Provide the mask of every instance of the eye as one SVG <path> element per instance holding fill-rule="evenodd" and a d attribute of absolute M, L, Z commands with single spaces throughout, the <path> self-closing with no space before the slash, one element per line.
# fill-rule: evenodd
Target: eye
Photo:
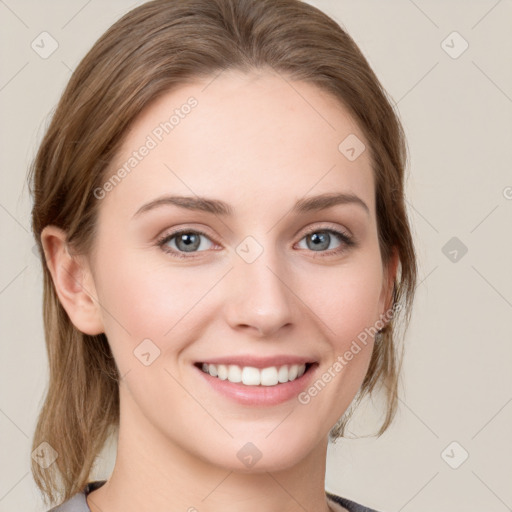
<path fill-rule="evenodd" d="M 188 258 L 184 253 L 188 253 L 201 252 L 205 249 L 201 239 L 203 237 L 212 242 L 207 235 L 201 231 L 193 230 L 182 230 L 164 235 L 157 243 L 164 251 L 177 258 Z M 202 251 L 198 249 L 202 247 Z M 207 250 L 210 247 L 206 247 Z"/>
<path fill-rule="evenodd" d="M 173 257 L 180 258 L 190 258 L 194 257 L 194 253 L 203 252 L 211 248 L 213 243 L 207 234 L 199 230 L 183 229 L 165 235 L 157 241 L 157 245 L 165 252 Z M 307 240 L 306 245 L 306 249 L 319 253 L 320 256 L 330 256 L 339 254 L 356 244 L 350 235 L 336 229 L 315 227 L 306 232 L 301 240 Z M 338 246 L 333 249 L 328 250 L 332 242 L 336 240 L 341 241 Z M 209 241 L 205 244 L 201 242 L 203 238 Z"/>
<path fill-rule="evenodd" d="M 326 228 L 316 228 L 310 229 L 301 240 L 306 240 L 306 248 L 311 250 L 314 252 L 318 252 L 322 253 L 327 252 L 327 254 L 321 254 L 321 256 L 326 256 L 339 254 L 355 244 L 355 243 L 351 236 L 343 232 L 334 229 Z M 332 250 L 326 251 L 334 240 L 338 239 L 341 243 Z"/>

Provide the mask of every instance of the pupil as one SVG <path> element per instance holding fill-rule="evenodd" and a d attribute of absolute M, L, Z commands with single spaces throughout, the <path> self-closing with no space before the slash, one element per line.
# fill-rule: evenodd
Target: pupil
<path fill-rule="evenodd" d="M 196 234 L 192 233 L 183 233 L 178 239 L 177 243 L 178 247 L 179 247 L 182 241 L 187 252 L 189 252 L 192 250 L 196 249 L 199 245 L 199 238 Z"/>
<path fill-rule="evenodd" d="M 326 248 L 329 245 L 328 240 L 328 234 L 323 232 L 319 232 L 319 234 L 315 233 L 311 235 L 311 239 L 315 248 L 317 248 L 322 245 L 322 248 Z M 326 242 L 328 244 L 325 246 Z"/>

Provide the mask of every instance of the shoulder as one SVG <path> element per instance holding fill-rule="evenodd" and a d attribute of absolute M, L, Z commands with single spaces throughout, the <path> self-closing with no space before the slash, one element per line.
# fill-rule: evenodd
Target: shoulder
<path fill-rule="evenodd" d="M 326 491 L 326 495 L 328 499 L 336 504 L 340 505 L 350 512 L 379 512 L 369 508 L 348 499 L 343 497 L 338 496 Z"/>
<path fill-rule="evenodd" d="M 81 492 L 77 493 L 68 500 L 61 504 L 47 511 L 48 512 L 91 512 L 88 506 L 86 498 L 88 494 L 102 485 L 107 481 L 103 480 L 101 481 L 94 481 L 89 483 L 83 488 Z"/>

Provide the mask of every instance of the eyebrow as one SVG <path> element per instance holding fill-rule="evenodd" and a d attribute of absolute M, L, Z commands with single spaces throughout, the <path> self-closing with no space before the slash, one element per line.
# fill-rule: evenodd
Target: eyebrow
<path fill-rule="evenodd" d="M 133 217 L 137 217 L 143 213 L 165 205 L 173 205 L 182 208 L 195 211 L 201 211 L 217 215 L 226 216 L 232 216 L 234 212 L 233 208 L 226 202 L 219 200 L 196 196 L 165 196 L 156 199 L 144 205 L 137 210 Z M 347 193 L 327 193 L 320 195 L 304 198 L 297 201 L 292 209 L 292 213 L 301 214 L 314 211 L 318 211 L 342 204 L 354 204 L 363 208 L 368 215 L 370 212 L 369 207 L 361 198 L 353 194 Z"/>

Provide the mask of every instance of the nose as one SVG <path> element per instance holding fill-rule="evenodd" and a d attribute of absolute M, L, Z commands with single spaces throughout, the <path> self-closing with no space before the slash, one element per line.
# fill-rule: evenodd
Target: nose
<path fill-rule="evenodd" d="M 283 262 L 279 262 L 272 251 L 266 249 L 255 261 L 249 263 L 241 258 L 235 260 L 234 267 L 227 277 L 223 296 L 226 297 L 225 312 L 227 322 L 234 330 L 245 330 L 261 338 L 277 336 L 279 331 L 294 324 L 299 315 L 298 299 L 293 290 L 293 279 Z"/>

